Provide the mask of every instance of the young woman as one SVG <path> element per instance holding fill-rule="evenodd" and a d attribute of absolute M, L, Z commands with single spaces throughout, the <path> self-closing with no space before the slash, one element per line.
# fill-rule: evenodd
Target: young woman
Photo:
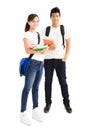
<path fill-rule="evenodd" d="M 25 77 L 25 82 L 24 87 L 22 92 L 21 101 L 21 106 L 20 121 L 25 124 L 30 125 L 31 123 L 29 119 L 26 111 L 27 107 L 27 102 L 29 93 L 32 88 L 32 97 L 33 107 L 32 114 L 32 118 L 38 121 L 42 121 L 42 117 L 39 112 L 38 103 L 38 95 L 39 83 L 40 83 L 43 71 L 43 66 L 44 54 L 46 50 L 47 49 L 41 50 L 36 50 L 32 49 L 33 44 L 34 46 L 38 44 L 38 35 L 36 31 L 35 30 L 37 27 L 39 23 L 39 18 L 37 14 L 30 14 L 28 17 L 27 22 L 25 27 L 25 31 L 23 40 L 26 53 L 29 54 L 34 54 L 31 59 L 31 63 L 29 67 L 29 69 L 26 76 Z"/>

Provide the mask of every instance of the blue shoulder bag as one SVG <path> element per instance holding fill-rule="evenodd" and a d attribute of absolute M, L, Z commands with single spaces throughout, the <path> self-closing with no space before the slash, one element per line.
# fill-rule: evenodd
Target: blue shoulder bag
<path fill-rule="evenodd" d="M 22 58 L 20 61 L 19 66 L 19 70 L 20 76 L 26 76 L 28 69 L 31 61 L 31 57 L 35 54 L 30 54 L 30 56 L 26 58 Z M 37 31 L 38 35 L 38 45 L 40 42 L 40 35 Z"/>

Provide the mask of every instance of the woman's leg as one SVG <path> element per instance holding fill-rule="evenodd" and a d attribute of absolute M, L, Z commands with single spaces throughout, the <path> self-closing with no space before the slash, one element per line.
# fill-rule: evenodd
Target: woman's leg
<path fill-rule="evenodd" d="M 28 96 L 29 92 L 32 87 L 36 76 L 37 68 L 35 67 L 35 63 L 32 61 L 30 66 L 29 67 L 27 74 L 25 78 L 25 84 L 22 92 L 21 101 L 21 112 L 25 111 L 26 109 Z"/>
<path fill-rule="evenodd" d="M 32 89 L 32 96 L 33 104 L 33 108 L 38 107 L 38 91 L 40 82 L 42 77 L 43 71 L 43 63 L 41 62 L 38 63 L 38 68 L 35 79 Z"/>

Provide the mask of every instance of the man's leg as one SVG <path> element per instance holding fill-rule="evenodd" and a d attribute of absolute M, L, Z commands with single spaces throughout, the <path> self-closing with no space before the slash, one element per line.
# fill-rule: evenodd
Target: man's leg
<path fill-rule="evenodd" d="M 66 80 L 66 67 L 65 62 L 64 62 L 61 60 L 57 60 L 56 65 L 56 71 L 59 81 L 61 88 L 61 90 L 63 98 L 63 102 L 66 109 L 69 114 L 70 112 L 71 114 L 72 110 L 70 107 L 70 102 L 69 97 L 68 86 Z"/>
<path fill-rule="evenodd" d="M 45 76 L 45 97 L 46 105 L 44 109 L 44 111 L 46 114 L 49 110 L 52 102 L 51 98 L 52 94 L 52 85 L 53 73 L 54 69 L 53 60 L 45 60 L 44 62 Z"/>

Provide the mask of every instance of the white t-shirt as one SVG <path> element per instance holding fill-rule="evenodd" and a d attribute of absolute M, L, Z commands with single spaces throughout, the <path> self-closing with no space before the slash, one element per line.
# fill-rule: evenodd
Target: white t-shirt
<path fill-rule="evenodd" d="M 48 50 L 45 54 L 45 59 L 54 59 L 52 58 L 56 59 L 60 59 L 63 58 L 65 53 L 65 48 L 64 50 L 63 45 L 62 36 L 60 31 L 60 27 L 55 28 L 51 26 L 49 36 L 48 37 L 52 39 L 53 39 L 53 40 L 56 45 L 56 49 L 54 50 Z M 66 29 L 64 25 L 65 33 L 64 38 L 66 39 L 70 38 L 69 33 Z M 45 35 L 46 29 L 44 29 L 42 35 L 43 33 L 43 38 L 47 37 Z M 65 42 L 64 44 L 66 44 Z"/>
<path fill-rule="evenodd" d="M 38 43 L 38 38 L 36 34 L 37 33 L 30 32 L 28 31 L 24 33 L 24 38 L 27 38 L 29 41 L 29 46 L 33 44 L 37 45 Z M 44 54 L 38 53 L 36 54 L 34 54 L 31 59 L 38 60 L 39 61 L 43 61 L 44 59 Z M 43 42 L 41 36 L 40 37 L 40 43 L 38 44 L 43 44 Z"/>

